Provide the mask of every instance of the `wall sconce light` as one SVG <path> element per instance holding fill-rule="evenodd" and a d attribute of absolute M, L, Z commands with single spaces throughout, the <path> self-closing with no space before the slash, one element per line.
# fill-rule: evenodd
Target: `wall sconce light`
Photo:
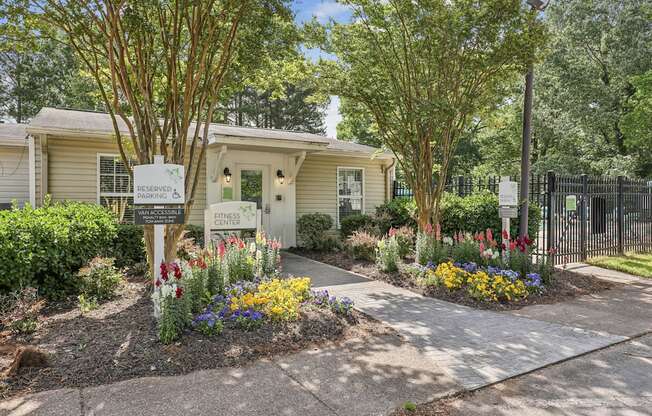
<path fill-rule="evenodd" d="M 278 169 L 276 174 L 280 184 L 284 184 L 284 181 L 285 177 L 282 171 L 282 170 Z"/>
<path fill-rule="evenodd" d="M 226 183 L 230 183 L 231 182 L 231 178 L 232 176 L 230 171 L 228 167 L 226 167 L 223 172 L 225 179 Z"/>

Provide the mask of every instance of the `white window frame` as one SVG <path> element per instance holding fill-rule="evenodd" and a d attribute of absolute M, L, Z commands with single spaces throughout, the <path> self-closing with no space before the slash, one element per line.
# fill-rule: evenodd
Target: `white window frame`
<path fill-rule="evenodd" d="M 336 174 L 336 184 L 335 188 L 336 194 L 336 226 L 338 230 L 340 227 L 340 199 L 350 199 L 350 196 L 339 196 L 339 181 L 340 171 L 345 170 L 358 170 L 362 171 L 361 198 L 361 214 L 365 214 L 366 187 L 365 182 L 365 168 L 357 166 L 338 166 Z"/>
<path fill-rule="evenodd" d="M 110 197 L 133 197 L 133 192 L 101 192 L 100 182 L 101 170 L 101 157 L 110 157 L 116 159 L 116 158 L 122 161 L 120 154 L 104 153 L 97 153 L 96 160 L 96 201 L 98 205 L 102 205 L 101 203 L 101 199 L 103 196 Z"/>

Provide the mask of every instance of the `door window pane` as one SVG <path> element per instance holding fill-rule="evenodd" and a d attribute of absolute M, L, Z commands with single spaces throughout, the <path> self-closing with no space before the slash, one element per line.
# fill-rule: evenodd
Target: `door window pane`
<path fill-rule="evenodd" d="M 243 169 L 240 173 L 241 200 L 244 201 L 256 202 L 258 209 L 262 209 L 262 196 L 263 191 L 262 186 L 262 170 L 251 170 Z"/>
<path fill-rule="evenodd" d="M 342 219 L 350 215 L 357 214 L 361 214 L 363 210 L 364 187 L 363 182 L 363 170 L 358 168 L 340 168 L 338 171 L 337 181 L 338 193 L 338 216 L 337 221 L 338 227 Z"/>

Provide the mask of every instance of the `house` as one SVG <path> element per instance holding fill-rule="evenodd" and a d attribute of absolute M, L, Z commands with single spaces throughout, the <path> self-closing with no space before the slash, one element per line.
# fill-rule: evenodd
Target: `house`
<path fill-rule="evenodd" d="M 14 200 L 21 206 L 26 202 L 31 201 L 30 184 L 33 182 L 29 176 L 30 172 L 29 166 L 32 162 L 34 151 L 27 140 L 26 125 L 22 124 L 8 124 L 2 123 L 0 126 L 0 209 L 10 208 Z"/>
<path fill-rule="evenodd" d="M 281 239 L 286 246 L 296 245 L 296 220 L 303 214 L 318 212 L 329 214 L 337 225 L 344 216 L 356 213 L 373 213 L 376 207 L 391 198 L 391 187 L 394 163 L 393 155 L 368 146 L 341 141 L 315 134 L 214 124 L 209 129 L 208 150 L 202 163 L 193 208 L 187 215 L 189 224 L 203 225 L 204 208 L 214 203 L 232 200 L 255 201 L 262 212 L 262 228 L 270 235 Z M 133 217 L 131 180 L 119 156 L 110 116 L 104 113 L 44 108 L 26 126 L 29 146 L 35 153 L 29 164 L 30 189 L 38 206 L 48 193 L 54 201 L 71 200 L 94 202 L 111 208 L 127 222 Z"/>

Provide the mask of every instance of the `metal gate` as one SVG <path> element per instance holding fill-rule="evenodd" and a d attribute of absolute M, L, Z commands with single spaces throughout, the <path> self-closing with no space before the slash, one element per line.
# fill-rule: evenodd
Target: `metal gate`
<path fill-rule="evenodd" d="M 554 253 L 554 264 L 559 264 L 583 261 L 590 257 L 605 255 L 617 255 L 628 251 L 645 252 L 652 251 L 652 181 L 619 177 L 595 177 L 584 175 L 559 175 L 549 171 L 546 175 L 531 175 L 529 183 L 529 201 L 541 208 L 542 220 L 537 236 L 532 236 L 535 242 L 533 255 L 542 255 L 546 253 Z M 495 176 L 484 178 L 468 178 L 460 177 L 452 178 L 446 185 L 446 191 L 465 196 L 481 190 L 486 190 L 497 193 L 499 178 Z M 411 191 L 401 183 L 395 182 L 393 188 L 395 198 L 412 196 Z"/>

